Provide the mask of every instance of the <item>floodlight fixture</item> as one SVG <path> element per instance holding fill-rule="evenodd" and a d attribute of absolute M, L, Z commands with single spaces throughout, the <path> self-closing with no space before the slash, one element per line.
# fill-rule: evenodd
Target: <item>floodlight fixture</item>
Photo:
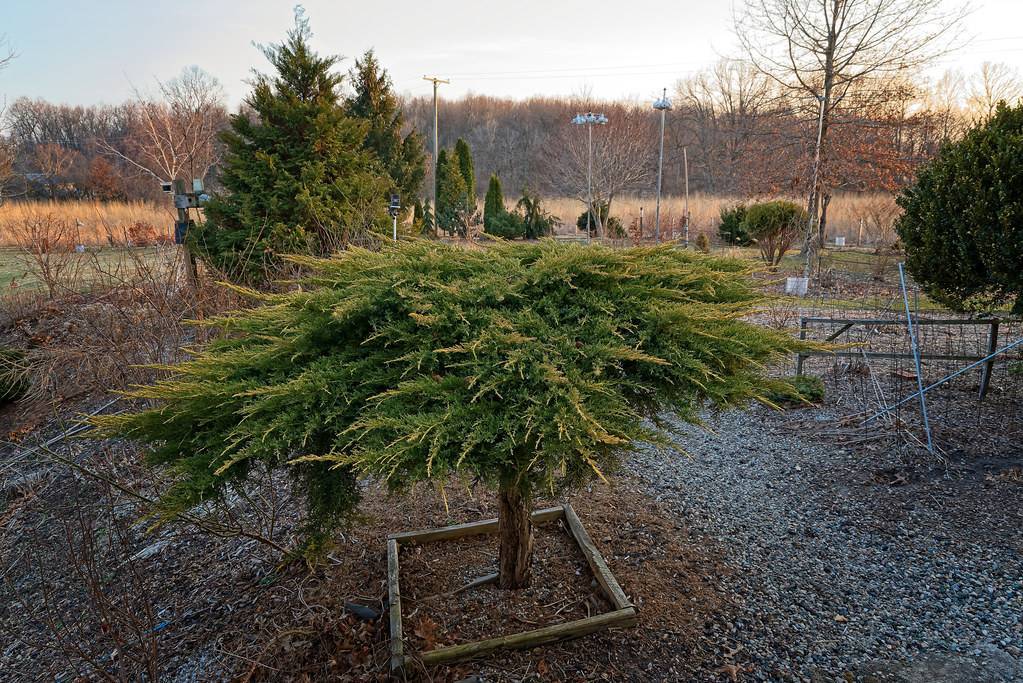
<path fill-rule="evenodd" d="M 599 125 L 604 125 L 608 123 L 608 118 L 602 113 L 587 112 L 578 114 L 572 118 L 571 123 L 575 125 L 585 125 L 587 129 L 588 146 L 587 165 L 587 210 L 586 214 L 587 222 L 586 226 L 587 236 L 587 241 L 590 241 L 590 218 L 593 210 L 592 193 L 592 127 L 594 124 Z"/>

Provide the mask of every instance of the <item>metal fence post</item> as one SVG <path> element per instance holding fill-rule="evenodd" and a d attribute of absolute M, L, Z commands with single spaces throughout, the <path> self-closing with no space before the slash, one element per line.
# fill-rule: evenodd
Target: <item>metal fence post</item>
<path fill-rule="evenodd" d="M 985 364 L 981 377 L 979 393 L 979 398 L 984 399 L 988 391 L 993 370 L 994 360 L 992 359 Z M 990 325 L 988 339 L 988 347 L 987 352 L 989 356 L 995 352 L 997 348 L 1000 321 L 997 319 L 993 319 Z"/>
<path fill-rule="evenodd" d="M 919 396 L 924 426 L 927 439 L 927 450 L 932 453 L 934 452 L 932 437 L 926 403 L 923 381 L 920 353 L 917 337 L 917 331 L 914 327 L 912 313 L 910 306 L 904 268 L 904 264 L 900 262 L 898 266 L 903 299 L 907 320 L 907 324 L 915 363 Z"/>

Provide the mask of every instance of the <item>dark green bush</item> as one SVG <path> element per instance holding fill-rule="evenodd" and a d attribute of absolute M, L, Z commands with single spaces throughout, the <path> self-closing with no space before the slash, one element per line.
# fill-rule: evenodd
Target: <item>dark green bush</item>
<path fill-rule="evenodd" d="M 956 310 L 990 310 L 1006 302 L 1013 302 L 1015 313 L 1023 313 L 1023 149 L 1023 104 L 1010 108 L 1002 102 L 992 118 L 969 131 L 961 140 L 943 146 L 937 157 L 919 171 L 915 182 L 897 200 L 903 212 L 895 227 L 906 250 L 906 264 L 909 271 L 931 297 Z"/>
<path fill-rule="evenodd" d="M 519 239 L 526 236 L 526 224 L 522 215 L 514 211 L 505 211 L 503 213 L 491 216 L 489 224 L 485 226 L 485 233 L 506 239 Z"/>
<path fill-rule="evenodd" d="M 801 232 L 807 221 L 806 211 L 795 203 L 784 200 L 776 200 L 747 206 L 745 217 L 742 224 L 747 233 L 757 244 L 766 263 L 771 266 L 777 266 L 795 239 Z"/>
<path fill-rule="evenodd" d="M 747 207 L 743 204 L 737 204 L 729 207 L 722 208 L 720 212 L 720 222 L 718 230 L 719 237 L 727 244 L 734 246 L 748 246 L 754 243 L 744 224 Z"/>
<path fill-rule="evenodd" d="M 810 404 L 819 404 L 825 396 L 825 387 L 823 382 L 819 377 L 807 375 L 795 375 L 781 379 L 780 385 L 766 395 L 769 401 L 778 405 Z"/>
<path fill-rule="evenodd" d="M 594 203 L 593 208 L 593 212 L 590 218 L 590 233 L 595 235 L 598 228 L 597 223 L 597 215 L 601 216 L 606 236 L 614 238 L 624 238 L 626 234 L 624 227 L 620 219 L 614 216 L 609 216 L 609 207 L 607 203 Z M 582 230 L 586 230 L 588 210 L 584 210 L 577 220 L 577 227 Z"/>

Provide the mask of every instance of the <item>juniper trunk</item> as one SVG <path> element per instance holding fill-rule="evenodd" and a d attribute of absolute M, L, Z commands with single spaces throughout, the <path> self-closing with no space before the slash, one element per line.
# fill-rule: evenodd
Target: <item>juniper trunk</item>
<path fill-rule="evenodd" d="M 528 500 L 516 486 L 502 486 L 498 496 L 499 502 L 499 587 L 503 589 L 515 589 L 527 587 L 531 580 L 531 569 L 533 550 L 533 533 Z"/>

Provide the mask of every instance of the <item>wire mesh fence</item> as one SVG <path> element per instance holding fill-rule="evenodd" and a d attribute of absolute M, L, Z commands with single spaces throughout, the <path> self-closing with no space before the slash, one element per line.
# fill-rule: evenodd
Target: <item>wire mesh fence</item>
<path fill-rule="evenodd" d="M 886 269 L 879 276 L 870 269 L 826 269 L 810 284 L 809 293 L 787 312 L 808 339 L 847 345 L 836 353 L 797 359 L 796 367 L 804 373 L 821 376 L 831 393 L 832 423 L 807 427 L 839 446 L 926 450 L 929 429 L 935 455 L 1006 456 L 1023 450 L 1023 320 L 1004 316 L 980 318 L 951 313 L 929 300 L 912 280 L 907 281 L 905 301 L 899 279 Z M 908 320 L 912 318 L 920 360 L 915 358 Z M 1005 348 L 1009 349 L 985 361 L 986 357 Z M 920 386 L 927 389 L 920 401 Z"/>

